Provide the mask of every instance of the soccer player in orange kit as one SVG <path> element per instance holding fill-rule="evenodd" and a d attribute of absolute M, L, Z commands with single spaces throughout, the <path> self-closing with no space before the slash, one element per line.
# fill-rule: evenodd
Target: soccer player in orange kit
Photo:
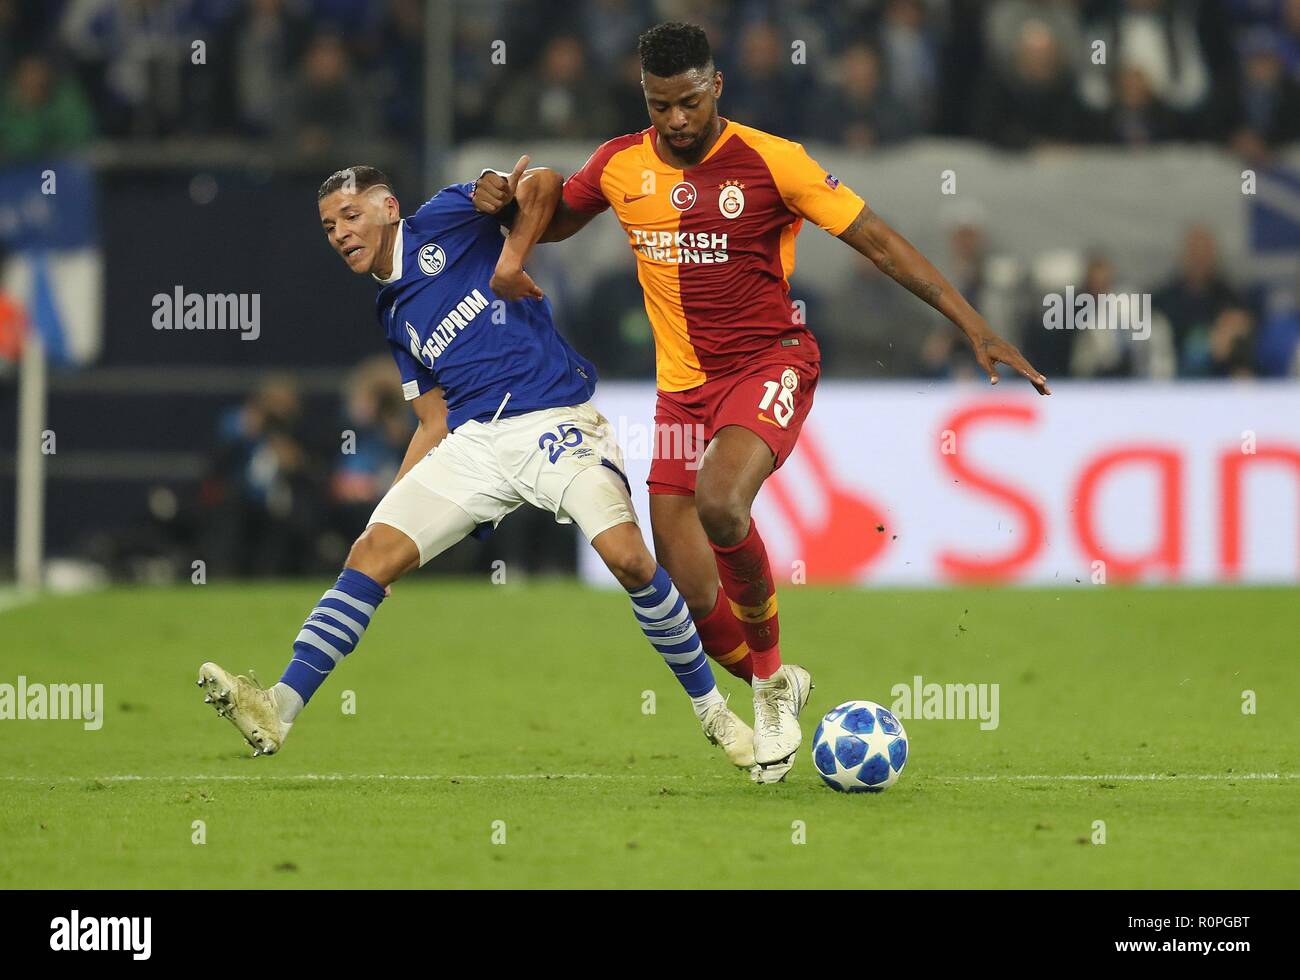
<path fill-rule="evenodd" d="M 655 552 L 687 601 L 707 653 L 733 673 L 751 680 L 754 689 L 756 781 L 777 782 L 788 773 L 802 739 L 798 719 L 812 683 L 808 670 L 781 661 L 775 584 L 764 545 L 749 511 L 761 485 L 792 453 L 820 376 L 817 341 L 793 310 L 787 282 L 794 266 L 796 236 L 806 218 L 869 258 L 886 274 L 946 316 L 966 336 L 983 371 L 997 384 L 996 363 L 1007 364 L 1048 395 L 1047 383 L 1014 346 L 1002 339 L 922 254 L 878 217 L 857 194 L 819 166 L 800 145 L 720 117 L 716 106 L 724 85 L 702 28 L 665 22 L 639 37 L 644 92 L 652 126 L 605 143 L 564 184 L 563 197 L 541 241 L 566 240 L 611 205 L 635 254 L 657 350 L 656 429 L 702 433 L 708 445 L 699 461 L 661 449 L 690 441 L 657 437 L 649 479 Z M 475 186 L 475 206 L 508 221 L 511 196 L 504 175 L 486 170 Z"/>

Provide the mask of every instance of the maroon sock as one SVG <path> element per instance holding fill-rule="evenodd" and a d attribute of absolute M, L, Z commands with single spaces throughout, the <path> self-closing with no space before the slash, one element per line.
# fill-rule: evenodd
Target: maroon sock
<path fill-rule="evenodd" d="M 775 588 L 765 547 L 751 518 L 751 526 L 745 538 L 736 545 L 725 547 L 713 545 L 723 589 L 739 622 L 750 651 L 753 676 L 760 679 L 769 678 L 781 665 L 779 646 L 779 626 Z"/>
<path fill-rule="evenodd" d="M 744 630 L 720 586 L 714 608 L 707 616 L 695 618 L 695 625 L 706 654 L 719 665 L 735 676 L 752 683 L 753 672 L 752 661 Z"/>

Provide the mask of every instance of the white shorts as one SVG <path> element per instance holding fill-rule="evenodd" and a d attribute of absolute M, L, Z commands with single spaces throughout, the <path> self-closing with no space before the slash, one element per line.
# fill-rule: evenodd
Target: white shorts
<path fill-rule="evenodd" d="M 577 406 L 537 411 L 486 423 L 470 421 L 460 425 L 388 491 L 370 518 L 369 524 L 382 523 L 402 531 L 418 545 L 422 565 L 485 523 L 494 526 L 524 502 L 551 512 L 559 523 L 577 523 L 589 540 L 612 526 L 637 521 L 623 470 L 622 455 L 609 422 L 588 402 Z"/>

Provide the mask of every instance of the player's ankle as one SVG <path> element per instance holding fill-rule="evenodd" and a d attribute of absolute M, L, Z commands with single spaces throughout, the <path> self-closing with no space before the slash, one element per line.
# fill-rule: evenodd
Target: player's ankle
<path fill-rule="evenodd" d="M 767 650 L 761 651 L 751 649 L 750 653 L 753 675 L 753 685 L 757 686 L 772 679 L 781 667 L 779 647 L 772 647 Z"/>
<path fill-rule="evenodd" d="M 697 718 L 702 721 L 709 710 L 719 704 L 725 704 L 725 700 L 716 686 L 708 692 L 700 696 L 691 696 L 690 700 Z"/>
<path fill-rule="evenodd" d="M 287 725 L 292 724 L 305 705 L 301 696 L 291 687 L 283 682 L 278 682 L 271 689 L 280 720 Z"/>

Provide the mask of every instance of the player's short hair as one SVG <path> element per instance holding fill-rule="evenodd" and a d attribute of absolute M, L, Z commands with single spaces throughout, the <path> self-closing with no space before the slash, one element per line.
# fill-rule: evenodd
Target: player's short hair
<path fill-rule="evenodd" d="M 713 61 L 709 42 L 703 29 L 695 25 L 678 22 L 669 22 L 656 25 L 641 34 L 638 40 L 638 48 L 643 72 L 662 77 L 671 77 L 696 69 L 704 70 L 711 74 L 713 70 Z"/>
<path fill-rule="evenodd" d="M 367 165 L 359 165 L 338 170 L 324 181 L 318 190 L 318 202 L 330 194 L 347 187 L 358 193 L 377 186 L 385 186 L 392 190 L 393 186 L 388 176 L 377 168 Z"/>

